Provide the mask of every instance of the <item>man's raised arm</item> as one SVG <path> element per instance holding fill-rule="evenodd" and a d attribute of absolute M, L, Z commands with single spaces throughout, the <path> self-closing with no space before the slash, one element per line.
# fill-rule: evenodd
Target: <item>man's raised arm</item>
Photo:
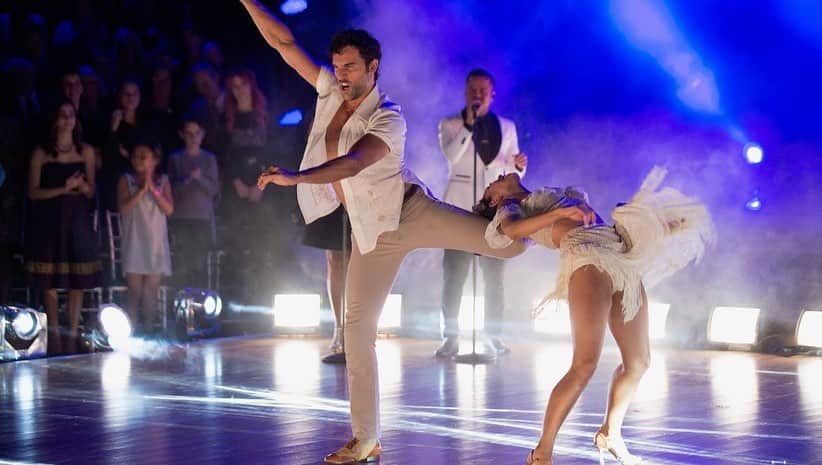
<path fill-rule="evenodd" d="M 298 44 L 289 28 L 275 16 L 257 0 L 240 0 L 248 12 L 263 37 L 270 46 L 278 51 L 286 63 L 290 66 L 304 79 L 312 86 L 316 86 L 320 68 Z"/>

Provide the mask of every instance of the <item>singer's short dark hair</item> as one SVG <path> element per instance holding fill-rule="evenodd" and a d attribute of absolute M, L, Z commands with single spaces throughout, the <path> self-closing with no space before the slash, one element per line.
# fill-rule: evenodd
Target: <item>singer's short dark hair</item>
<path fill-rule="evenodd" d="M 486 78 L 491 82 L 492 86 L 495 86 L 495 80 L 493 76 L 490 72 L 485 69 L 481 68 L 475 68 L 469 72 L 466 78 L 466 84 L 473 77 L 482 77 Z"/>
<path fill-rule="evenodd" d="M 332 39 L 330 47 L 331 55 L 341 53 L 343 48 L 350 46 L 356 48 L 364 60 L 367 67 L 373 60 L 381 60 L 382 55 L 380 42 L 364 29 L 347 29 L 337 33 Z M 375 75 L 375 80 L 379 76 L 379 68 Z"/>

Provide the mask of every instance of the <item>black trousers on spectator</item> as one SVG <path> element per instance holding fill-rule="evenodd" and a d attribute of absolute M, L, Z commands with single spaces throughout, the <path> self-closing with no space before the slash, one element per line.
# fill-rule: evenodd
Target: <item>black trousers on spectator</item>
<path fill-rule="evenodd" d="M 208 253 L 214 246 L 212 222 L 208 220 L 186 219 L 175 219 L 170 222 L 173 240 L 173 258 L 174 282 L 181 287 L 208 288 L 207 262 Z"/>
<path fill-rule="evenodd" d="M 445 250 L 443 260 L 444 281 L 443 292 L 443 301 L 444 337 L 455 336 L 459 333 L 458 320 L 459 310 L 465 282 L 469 272 L 473 254 L 454 250 Z M 504 266 L 504 260 L 485 256 L 478 257 L 484 283 L 484 302 L 485 332 L 493 337 L 501 336 L 504 302 L 503 276 Z"/>

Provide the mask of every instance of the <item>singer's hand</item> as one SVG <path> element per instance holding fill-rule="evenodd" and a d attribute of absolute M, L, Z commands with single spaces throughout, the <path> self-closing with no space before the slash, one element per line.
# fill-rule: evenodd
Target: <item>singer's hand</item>
<path fill-rule="evenodd" d="M 514 155 L 514 164 L 516 169 L 521 172 L 527 168 L 528 162 L 528 157 L 523 153 L 519 153 L 521 154 Z"/>
<path fill-rule="evenodd" d="M 465 118 L 465 123 L 469 126 L 473 126 L 475 122 L 475 116 L 481 104 L 482 103 L 473 99 L 466 99 Z"/>

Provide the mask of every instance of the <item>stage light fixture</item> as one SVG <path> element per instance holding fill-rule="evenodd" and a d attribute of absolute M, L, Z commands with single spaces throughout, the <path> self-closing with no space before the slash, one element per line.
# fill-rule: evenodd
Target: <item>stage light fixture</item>
<path fill-rule="evenodd" d="M 796 342 L 798 346 L 822 348 L 822 311 L 803 310 L 797 324 L 796 335 Z"/>
<path fill-rule="evenodd" d="M 275 294 L 273 303 L 274 323 L 274 328 L 291 329 L 314 330 L 318 328 L 320 324 L 320 318 L 321 296 L 318 294 Z"/>
<path fill-rule="evenodd" d="M 708 341 L 716 343 L 721 343 L 747 345 L 754 345 L 757 341 L 757 331 L 760 312 L 760 308 L 738 307 L 726 307 L 716 307 L 711 314 L 708 324 Z"/>
<path fill-rule="evenodd" d="M 87 327 L 84 332 L 83 338 L 87 343 L 90 351 L 111 350 L 124 349 L 128 344 L 133 332 L 132 324 L 127 314 L 122 308 L 115 304 L 111 303 L 107 303 L 101 305 L 98 309 L 96 326 Z"/>
<path fill-rule="evenodd" d="M 36 358 L 45 356 L 47 348 L 47 319 L 46 314 L 24 306 L 9 305 L 11 306 L 0 306 L 0 345 L 0 361 L 6 361 Z"/>
<path fill-rule="evenodd" d="M 745 208 L 750 211 L 760 211 L 762 208 L 762 202 L 759 196 L 758 190 L 755 190 L 751 198 L 745 203 Z"/>
<path fill-rule="evenodd" d="M 743 151 L 745 158 L 748 163 L 753 165 L 758 164 L 762 162 L 764 158 L 764 152 L 761 146 L 753 142 L 744 145 Z"/>
<path fill-rule="evenodd" d="M 220 328 L 220 316 L 222 309 L 222 300 L 216 292 L 207 289 L 187 288 L 178 292 L 174 305 L 178 336 L 185 337 L 205 337 L 217 335 Z"/>

